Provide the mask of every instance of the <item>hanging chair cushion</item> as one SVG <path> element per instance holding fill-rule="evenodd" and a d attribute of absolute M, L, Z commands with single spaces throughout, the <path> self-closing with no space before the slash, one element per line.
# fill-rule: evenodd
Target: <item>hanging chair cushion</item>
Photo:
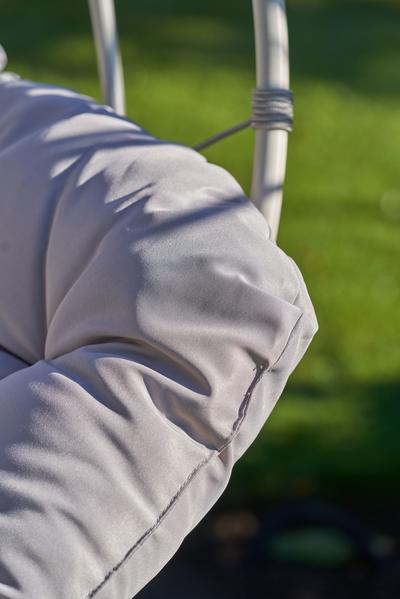
<path fill-rule="evenodd" d="M 184 538 L 214 504 L 227 485 L 233 465 L 255 439 L 316 330 L 316 320 L 304 282 L 295 264 L 269 238 L 269 230 L 259 211 L 248 201 L 239 185 L 225 170 L 213 165 L 192 149 L 157 139 L 137 125 L 88 98 L 54 86 L 40 85 L 5 74 L 0 77 L 0 566 L 0 597 L 11 599 L 131 599 L 171 558 Z"/>

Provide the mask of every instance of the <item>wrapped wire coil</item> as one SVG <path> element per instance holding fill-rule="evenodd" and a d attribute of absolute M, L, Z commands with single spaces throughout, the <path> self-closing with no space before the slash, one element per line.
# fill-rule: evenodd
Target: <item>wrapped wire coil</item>
<path fill-rule="evenodd" d="M 252 111 L 251 126 L 255 129 L 279 129 L 288 131 L 292 131 L 293 123 L 293 93 L 287 89 L 265 89 L 257 88 L 253 90 L 252 101 Z"/>

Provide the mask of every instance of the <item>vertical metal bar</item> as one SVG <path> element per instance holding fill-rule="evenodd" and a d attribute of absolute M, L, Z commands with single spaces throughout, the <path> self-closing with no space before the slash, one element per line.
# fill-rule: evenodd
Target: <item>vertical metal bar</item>
<path fill-rule="evenodd" d="M 258 88 L 267 89 L 274 88 L 289 89 L 288 33 L 284 0 L 252 0 L 255 32 L 256 60 L 256 82 Z M 271 228 L 272 238 L 276 241 L 279 225 L 282 201 L 283 185 L 285 177 L 288 131 L 258 129 L 255 133 L 255 146 L 251 195 L 251 199 L 264 215 Z"/>
<path fill-rule="evenodd" d="M 7 56 L 5 51 L 1 44 L 0 45 L 0 72 L 4 70 L 7 64 Z"/>
<path fill-rule="evenodd" d="M 89 0 L 89 6 L 95 42 L 99 73 L 104 101 L 108 105 L 112 107 L 118 114 L 125 114 L 125 98 L 124 79 L 122 65 L 119 50 L 114 4 L 113 0 Z"/>

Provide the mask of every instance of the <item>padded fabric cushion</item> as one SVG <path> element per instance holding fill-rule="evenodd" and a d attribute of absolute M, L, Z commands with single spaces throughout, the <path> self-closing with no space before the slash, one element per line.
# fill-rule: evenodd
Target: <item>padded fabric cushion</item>
<path fill-rule="evenodd" d="M 12 599 L 131 599 L 164 565 L 225 489 L 234 463 L 255 439 L 282 391 L 288 377 L 304 353 L 318 325 L 301 275 L 292 260 L 270 241 L 268 225 L 231 176 L 189 148 L 161 141 L 102 105 L 70 91 L 2 75 L 0 79 L 0 487 L 0 597 Z"/>

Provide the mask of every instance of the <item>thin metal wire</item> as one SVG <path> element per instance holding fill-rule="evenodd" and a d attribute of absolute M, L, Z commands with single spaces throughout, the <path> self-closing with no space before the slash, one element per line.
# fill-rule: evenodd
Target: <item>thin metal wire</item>
<path fill-rule="evenodd" d="M 216 134 L 193 146 L 193 149 L 199 151 L 204 149 L 240 131 L 250 127 L 251 123 L 251 119 L 246 119 L 248 120 L 243 121 L 236 125 Z"/>

